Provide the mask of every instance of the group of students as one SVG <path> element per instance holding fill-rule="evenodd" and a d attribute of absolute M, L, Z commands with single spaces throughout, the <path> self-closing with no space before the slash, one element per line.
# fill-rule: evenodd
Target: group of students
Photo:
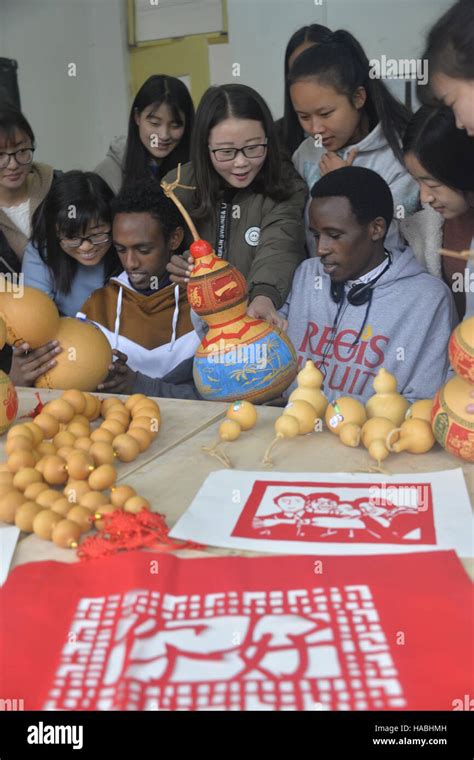
<path fill-rule="evenodd" d="M 116 358 L 100 391 L 198 398 L 192 379 L 192 360 L 204 327 L 190 310 L 185 289 L 194 263 L 188 252 L 192 237 L 178 210 L 159 185 L 180 179 L 175 191 L 202 236 L 247 278 L 249 293 L 248 315 L 267 320 L 289 333 L 301 364 L 309 357 L 323 371 L 326 396 L 351 395 L 364 401 L 373 393 L 371 381 L 382 365 L 396 376 L 400 392 L 410 400 L 431 397 L 445 380 L 448 372 L 447 343 L 455 323 L 474 312 L 474 280 L 464 261 L 440 256 L 439 248 L 462 250 L 472 247 L 474 216 L 474 6 L 460 0 L 432 27 L 423 56 L 430 69 L 429 85 L 418 85 L 418 96 L 424 104 L 414 115 L 390 93 L 384 82 L 370 76 L 370 65 L 363 48 L 349 32 L 313 25 L 298 30 L 289 41 L 285 55 L 284 117 L 275 123 L 262 96 L 247 85 L 231 84 L 208 88 L 195 112 L 189 92 L 180 80 L 164 75 L 151 76 L 140 89 L 132 103 L 127 136 L 116 138 L 96 171 L 59 171 L 34 161 L 35 137 L 26 117 L 9 105 L 0 106 L 0 272 L 23 274 L 24 284 L 41 289 L 53 299 L 62 315 L 90 319 L 106 333 Z M 61 347 L 55 341 L 34 351 L 24 344 L 1 356 L 15 383 L 28 386 L 52 366 Z"/>

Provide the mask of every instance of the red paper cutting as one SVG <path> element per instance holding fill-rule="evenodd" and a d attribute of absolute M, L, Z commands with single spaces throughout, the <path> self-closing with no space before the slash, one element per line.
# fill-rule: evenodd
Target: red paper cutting
<path fill-rule="evenodd" d="M 472 691 L 472 587 L 454 551 L 391 556 L 318 558 L 302 556 L 255 558 L 234 557 L 184 560 L 170 555 L 134 552 L 99 561 L 69 565 L 52 562 L 31 563 L 15 569 L 0 593 L 0 692 L 3 698 L 22 698 L 26 710 L 139 710 L 143 709 L 220 710 L 449 710 Z"/>
<path fill-rule="evenodd" d="M 309 542 L 364 543 L 386 543 L 407 545 L 436 544 L 433 509 L 432 486 L 428 483 L 392 483 L 384 490 L 372 483 L 308 482 L 292 482 L 290 490 L 288 482 L 272 480 L 256 480 L 231 535 L 248 538 Z"/>

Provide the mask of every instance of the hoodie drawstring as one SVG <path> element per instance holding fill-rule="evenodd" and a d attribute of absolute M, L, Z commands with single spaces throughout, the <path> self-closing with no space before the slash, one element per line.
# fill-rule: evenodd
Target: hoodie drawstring
<path fill-rule="evenodd" d="M 124 287 L 120 286 L 117 299 L 116 316 L 114 328 L 114 343 L 113 348 L 117 349 L 119 338 L 119 333 L 121 313 L 122 308 L 123 288 Z"/>
<path fill-rule="evenodd" d="M 169 346 L 168 350 L 171 351 L 173 350 L 176 339 L 176 333 L 177 323 L 179 315 L 179 285 L 176 285 L 174 289 L 175 305 L 172 322 L 172 337 Z"/>

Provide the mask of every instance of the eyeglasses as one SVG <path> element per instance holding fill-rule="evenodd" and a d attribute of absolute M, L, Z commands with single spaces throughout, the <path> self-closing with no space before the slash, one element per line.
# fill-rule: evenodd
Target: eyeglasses
<path fill-rule="evenodd" d="M 229 148 L 213 149 L 208 145 L 210 152 L 214 154 L 215 159 L 219 162 L 233 161 L 236 157 L 238 153 L 242 153 L 248 159 L 264 157 L 267 147 L 267 143 L 266 143 L 247 146 L 240 148 Z"/>
<path fill-rule="evenodd" d="M 84 241 L 88 241 L 90 245 L 96 246 L 110 242 L 111 238 L 110 230 L 109 232 L 99 233 L 94 235 L 74 238 L 60 238 L 60 243 L 64 246 L 68 248 L 78 248 L 82 245 Z"/>
<path fill-rule="evenodd" d="M 26 165 L 32 162 L 35 148 L 27 148 L 25 149 L 20 149 L 16 151 L 12 152 L 0 152 L 0 169 L 4 169 L 7 168 L 10 162 L 10 158 L 13 156 L 17 164 L 22 165 Z"/>

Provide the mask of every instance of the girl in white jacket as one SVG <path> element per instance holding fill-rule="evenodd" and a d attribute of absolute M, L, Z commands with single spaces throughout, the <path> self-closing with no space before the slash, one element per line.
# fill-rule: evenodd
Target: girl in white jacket
<path fill-rule="evenodd" d="M 426 268 L 428 272 L 443 279 L 452 290 L 460 320 L 474 314 L 474 269 L 471 263 L 440 255 L 439 250 L 443 248 L 458 251 L 474 248 L 474 141 L 462 130 L 457 129 L 452 111 L 448 107 L 432 108 L 424 105 L 413 117 L 405 133 L 403 144 L 406 166 L 420 187 L 420 200 L 425 208 L 402 222 L 402 232 L 417 258 Z"/>
<path fill-rule="evenodd" d="M 418 206 L 418 187 L 404 166 L 401 145 L 401 139 L 410 118 L 409 110 L 393 96 L 381 80 L 373 77 L 368 59 L 358 41 L 348 32 L 340 30 L 328 36 L 326 40 L 302 53 L 294 62 L 289 74 L 290 96 L 303 130 L 311 134 L 292 155 L 295 166 L 310 188 L 325 174 L 343 166 L 354 165 L 371 169 L 381 175 L 389 186 L 394 199 L 395 219 L 391 226 L 387 240 L 387 248 L 403 244 L 396 221 L 413 213 Z M 309 235 L 307 239 L 310 255 L 313 253 Z"/>

